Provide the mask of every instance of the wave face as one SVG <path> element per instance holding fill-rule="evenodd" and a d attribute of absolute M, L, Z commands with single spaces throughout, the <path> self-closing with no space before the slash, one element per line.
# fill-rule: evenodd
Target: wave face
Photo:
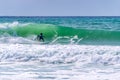
<path fill-rule="evenodd" d="M 61 43 L 66 44 L 70 43 L 81 44 L 119 44 L 120 38 L 120 31 L 118 30 L 110 30 L 94 29 L 89 29 L 77 28 L 65 26 L 62 26 L 50 24 L 31 23 L 21 23 L 16 22 L 12 23 L 7 23 L 1 24 L 0 29 L 0 36 L 1 36 L 0 40 L 1 42 L 7 40 L 8 40 L 12 38 L 16 39 L 16 37 L 22 37 L 22 38 L 30 40 L 35 41 L 36 36 L 42 32 L 43 33 L 45 37 L 45 41 L 49 43 Z M 21 41 L 21 39 L 19 38 L 20 40 L 18 41 Z M 24 40 L 23 41 L 24 43 Z"/>

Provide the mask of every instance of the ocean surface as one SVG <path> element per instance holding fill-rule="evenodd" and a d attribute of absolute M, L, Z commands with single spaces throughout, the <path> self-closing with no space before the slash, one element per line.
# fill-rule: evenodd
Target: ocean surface
<path fill-rule="evenodd" d="M 44 16 L 25 17 L 21 16 L 22 17 L 16 16 L 1 16 L 0 19 L 0 80 L 120 80 L 120 17 L 107 17 L 103 16 L 99 17 L 88 17 L 90 16 L 82 17 L 77 16 L 75 17 L 71 16 L 67 17 L 68 16 L 58 17 L 56 16 L 52 17 L 48 16 L 44 17 Z M 38 41 L 36 38 L 38 34 L 43 33 L 45 41 L 46 42 Z"/>

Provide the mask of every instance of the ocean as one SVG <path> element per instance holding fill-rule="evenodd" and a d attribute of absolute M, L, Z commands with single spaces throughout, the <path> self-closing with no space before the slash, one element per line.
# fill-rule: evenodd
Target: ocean
<path fill-rule="evenodd" d="M 118 16 L 110 16 L 112 17 L 106 16 L 52 16 L 0 16 L 0 80 L 120 80 L 120 25 L 120 17 Z M 45 42 L 39 41 L 37 39 L 37 35 L 41 34 L 39 33 L 43 33 Z"/>

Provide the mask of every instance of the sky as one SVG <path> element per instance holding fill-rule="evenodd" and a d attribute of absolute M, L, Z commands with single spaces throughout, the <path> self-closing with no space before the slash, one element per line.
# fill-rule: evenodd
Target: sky
<path fill-rule="evenodd" d="M 120 0 L 0 0 L 0 16 L 120 16 Z"/>

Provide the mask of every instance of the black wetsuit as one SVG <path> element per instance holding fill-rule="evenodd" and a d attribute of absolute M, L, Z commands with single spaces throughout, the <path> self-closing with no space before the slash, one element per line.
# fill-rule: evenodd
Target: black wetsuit
<path fill-rule="evenodd" d="M 42 35 L 40 35 L 40 40 L 44 41 L 44 39 Z"/>
<path fill-rule="evenodd" d="M 41 39 L 44 43 L 44 37 L 42 33 L 41 34 L 37 36 L 38 40 L 40 40 L 41 42 Z"/>

